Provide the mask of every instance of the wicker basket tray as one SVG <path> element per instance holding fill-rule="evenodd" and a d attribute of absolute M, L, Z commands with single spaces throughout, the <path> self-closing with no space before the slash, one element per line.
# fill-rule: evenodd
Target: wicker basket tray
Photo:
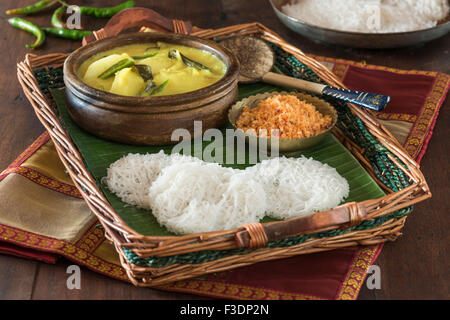
<path fill-rule="evenodd" d="M 264 261 L 358 245 L 370 245 L 394 240 L 400 235 L 407 216 L 412 210 L 412 205 L 432 196 L 417 163 L 410 157 L 388 130 L 379 123 L 370 112 L 355 106 L 333 101 L 339 112 L 339 120 L 333 134 L 359 161 L 371 176 L 386 193 L 384 197 L 346 204 L 329 211 L 273 223 L 254 223 L 230 230 L 179 236 L 145 236 L 131 229 L 117 214 L 99 189 L 95 180 L 85 166 L 83 158 L 56 114 L 53 101 L 48 92 L 49 87 L 61 87 L 61 66 L 68 55 L 62 54 L 53 54 L 42 56 L 28 54 L 23 62 L 18 63 L 18 77 L 25 94 L 32 105 L 38 118 L 49 132 L 59 155 L 67 170 L 89 207 L 102 223 L 107 238 L 114 243 L 122 264 L 133 284 L 140 286 L 153 286 L 215 272 L 226 270 Z M 339 87 L 345 87 L 330 70 L 280 38 L 276 33 L 258 23 L 251 23 L 214 30 L 195 30 L 191 35 L 215 40 L 237 35 L 250 34 L 268 41 L 290 66 L 290 70 L 282 70 L 292 76 L 325 83 Z M 176 20 L 174 31 L 187 32 L 182 23 Z M 43 83 L 38 80 L 40 72 L 46 72 L 48 79 Z M 105 36 L 105 32 L 97 32 L 97 38 Z M 281 69 L 287 66 L 277 65 Z"/>

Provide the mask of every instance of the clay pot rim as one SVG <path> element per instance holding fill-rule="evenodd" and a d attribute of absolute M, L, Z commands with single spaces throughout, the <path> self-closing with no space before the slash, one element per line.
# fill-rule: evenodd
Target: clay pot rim
<path fill-rule="evenodd" d="M 169 112 L 193 109 L 200 106 L 192 102 L 204 100 L 215 100 L 229 93 L 230 87 L 237 83 L 239 72 L 239 63 L 235 55 L 225 48 L 212 41 L 186 35 L 155 32 L 148 33 L 138 32 L 111 37 L 93 42 L 76 50 L 64 62 L 64 81 L 67 89 L 76 95 L 81 96 L 94 106 L 109 110 L 130 113 L 144 113 Z M 209 51 L 224 62 L 228 68 L 225 75 L 218 81 L 206 87 L 190 92 L 174 95 L 150 97 L 123 96 L 99 90 L 85 84 L 76 74 L 80 64 L 93 55 L 118 47 L 130 44 L 160 41 L 176 44 L 180 44 Z"/>

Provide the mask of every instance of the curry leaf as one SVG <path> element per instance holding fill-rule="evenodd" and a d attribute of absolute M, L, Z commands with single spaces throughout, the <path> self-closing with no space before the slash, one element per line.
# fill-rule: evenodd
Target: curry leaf
<path fill-rule="evenodd" d="M 140 75 L 144 80 L 145 81 L 152 80 L 153 78 L 152 70 L 150 66 L 143 64 L 135 64 L 134 67 L 136 68 Z"/>
<path fill-rule="evenodd" d="M 209 70 L 210 69 L 206 66 L 185 56 L 180 52 L 173 49 L 172 48 L 169 52 L 168 57 L 172 59 L 176 57 L 177 53 L 179 54 L 183 62 L 186 66 L 193 67 L 199 69 Z"/>
<path fill-rule="evenodd" d="M 153 81 L 150 80 L 146 86 L 146 87 L 140 95 L 142 96 L 143 95 L 148 92 L 156 86 Z"/>

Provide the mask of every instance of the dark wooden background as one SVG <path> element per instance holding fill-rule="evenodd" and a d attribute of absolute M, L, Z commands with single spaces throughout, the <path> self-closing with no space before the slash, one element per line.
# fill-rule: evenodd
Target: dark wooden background
<path fill-rule="evenodd" d="M 448 97 L 442 109 L 427 152 L 422 162 L 422 169 L 433 194 L 433 198 L 416 206 L 413 213 L 407 220 L 403 236 L 395 242 L 386 244 L 376 263 L 381 269 L 381 290 L 370 290 L 363 286 L 359 299 L 449 299 L 449 242 L 449 177 L 448 173 L 449 155 L 448 140 L 449 136 L 450 105 Z M 391 50 L 360 50 L 317 44 L 287 29 L 274 14 L 268 0 L 247 1 L 233 0 L 179 0 L 151 1 L 137 0 L 139 6 L 152 8 L 166 17 L 189 20 L 199 27 L 214 28 L 243 23 L 258 21 L 273 29 L 285 39 L 307 53 L 358 61 L 398 68 L 436 71 L 450 73 L 450 35 L 426 44 L 410 48 Z M 0 300 L 7 299 L 164 299 L 199 298 L 191 295 L 164 292 L 145 288 L 136 288 L 131 285 L 105 277 L 85 269 L 82 270 L 81 290 L 67 290 L 66 285 L 66 268 L 70 263 L 64 260 L 52 265 L 0 254 Z M 24 95 L 16 78 L 16 64 L 30 51 L 25 48 L 25 44 L 34 42 L 34 38 L 25 32 L 10 27 L 7 23 L 6 9 L 31 4 L 33 0 L 2 0 L 0 4 L 1 26 L 2 33 L 0 41 L 1 54 L 0 73 L 0 171 L 5 168 L 44 131 Z M 35 53 L 40 54 L 59 52 L 70 52 L 80 46 L 79 42 L 49 37 L 45 45 Z M 82 1 L 68 0 L 72 4 L 107 6 L 118 4 L 123 0 Z M 82 22 L 86 29 L 97 30 L 107 21 L 84 18 Z M 51 12 L 28 18 L 42 27 L 50 24 Z"/>

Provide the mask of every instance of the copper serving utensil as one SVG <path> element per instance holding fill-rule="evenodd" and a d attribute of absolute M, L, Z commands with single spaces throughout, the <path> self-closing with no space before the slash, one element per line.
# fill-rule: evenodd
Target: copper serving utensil
<path fill-rule="evenodd" d="M 237 57 L 240 63 L 240 70 L 239 83 L 249 83 L 261 81 L 279 86 L 303 90 L 322 95 L 327 96 L 377 111 L 382 111 L 390 101 L 390 97 L 385 95 L 380 94 L 363 92 L 334 87 L 318 83 L 303 80 L 272 72 L 271 71 L 273 67 L 275 59 L 275 54 L 269 45 L 262 39 L 250 36 L 238 36 L 223 40 L 219 43 L 234 53 Z"/>

